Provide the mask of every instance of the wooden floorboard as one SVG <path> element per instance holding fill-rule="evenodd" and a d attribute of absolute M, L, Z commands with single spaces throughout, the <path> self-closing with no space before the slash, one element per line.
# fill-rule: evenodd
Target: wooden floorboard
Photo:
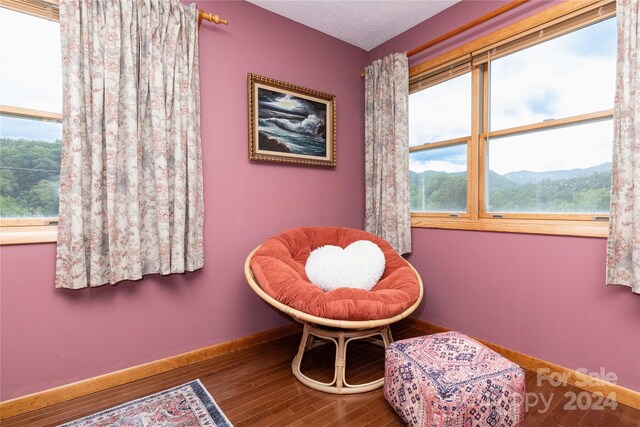
<path fill-rule="evenodd" d="M 291 361 L 297 350 L 299 334 L 232 353 L 131 383 L 7 419 L 0 424 L 4 427 L 23 426 L 36 427 L 57 425 L 199 378 L 234 426 L 376 426 L 403 426 L 402 421 L 385 401 L 381 390 L 357 395 L 332 395 L 313 390 L 299 383 L 291 373 Z M 611 401 L 599 408 L 590 405 L 587 409 L 569 410 L 567 394 L 584 395 L 583 401 L 599 402 L 599 398 L 571 385 L 553 386 L 546 380 L 540 380 L 534 372 L 526 371 L 526 386 L 528 395 L 537 397 L 537 404 L 530 398 L 531 406 L 527 409 L 524 426 L 547 426 L 640 427 L 640 411 Z M 347 381 L 368 382 L 381 377 L 384 371 L 383 352 L 369 344 L 353 342 L 350 346 L 347 359 Z M 331 362 L 336 355 L 333 344 L 313 349 L 302 361 L 302 372 L 321 381 L 329 381 L 334 377 Z M 422 332 L 401 322 L 393 327 L 393 335 L 396 340 L 422 335 Z"/>

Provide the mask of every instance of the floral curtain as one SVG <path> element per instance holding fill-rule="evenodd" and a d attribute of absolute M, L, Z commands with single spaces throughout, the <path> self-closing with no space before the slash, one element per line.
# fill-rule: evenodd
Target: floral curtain
<path fill-rule="evenodd" d="M 609 237 L 607 247 L 607 284 L 630 286 L 633 293 L 640 294 L 640 51 L 638 46 L 640 38 L 640 0 L 617 0 L 617 17 L 618 35 L 616 91 L 614 110 L 614 135 L 610 221 Z"/>
<path fill-rule="evenodd" d="M 197 10 L 195 5 L 187 6 L 176 0 L 64 1 L 60 5 L 60 18 L 63 70 L 63 148 L 61 169 L 60 206 L 56 268 L 56 287 L 74 289 L 138 279 L 147 274 L 158 273 L 163 275 L 195 270 L 203 267 L 203 188 L 200 134 L 198 40 Z"/>
<path fill-rule="evenodd" d="M 411 242 L 408 131 L 408 57 L 404 53 L 391 55 L 376 61 L 365 69 L 365 158 L 366 196 L 365 229 L 385 239 L 401 254 L 411 252 Z"/>

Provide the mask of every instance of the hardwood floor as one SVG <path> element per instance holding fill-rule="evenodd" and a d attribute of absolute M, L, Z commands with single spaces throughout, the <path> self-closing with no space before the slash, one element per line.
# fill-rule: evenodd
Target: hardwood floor
<path fill-rule="evenodd" d="M 402 422 L 386 402 L 381 390 L 358 395 L 332 395 L 313 390 L 299 383 L 291 374 L 291 361 L 298 348 L 299 334 L 258 346 L 228 354 L 169 372 L 11 418 L 1 422 L 2 426 L 50 426 L 65 422 L 199 378 L 232 423 L 237 426 L 403 426 Z M 616 409 L 566 410 L 565 406 L 570 402 L 564 393 L 575 393 L 579 396 L 585 392 L 572 386 L 553 387 L 548 381 L 538 381 L 535 373 L 527 370 L 527 393 L 538 398 L 537 404 L 530 398 L 531 405 L 527 410 L 524 426 L 581 426 L 640 427 L 640 411 L 618 404 Z M 370 381 L 383 374 L 383 350 L 371 345 L 356 343 L 349 346 L 347 380 L 354 383 Z M 333 358 L 332 346 L 323 346 L 313 351 L 303 361 L 302 370 L 308 375 L 323 381 L 331 380 L 333 372 L 325 362 Z M 395 340 L 424 334 L 400 322 L 393 330 Z M 598 397 L 589 395 L 594 403 Z"/>

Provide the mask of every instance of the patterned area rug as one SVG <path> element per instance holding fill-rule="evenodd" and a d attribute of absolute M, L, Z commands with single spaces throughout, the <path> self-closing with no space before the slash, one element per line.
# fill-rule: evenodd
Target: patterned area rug
<path fill-rule="evenodd" d="M 110 409 L 61 425 L 60 427 L 70 427 L 89 426 L 93 427 L 120 426 L 160 426 L 164 427 L 181 426 L 231 427 L 232 425 L 199 380 L 195 380 L 189 383 L 126 403 Z"/>

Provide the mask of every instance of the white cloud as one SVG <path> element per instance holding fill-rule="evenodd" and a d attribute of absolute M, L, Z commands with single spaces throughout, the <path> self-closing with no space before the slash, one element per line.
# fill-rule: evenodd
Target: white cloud
<path fill-rule="evenodd" d="M 490 169 L 501 174 L 520 170 L 539 171 L 567 170 L 577 168 L 585 168 L 611 161 L 613 130 L 611 120 L 569 127 L 557 128 L 553 130 L 493 139 L 489 141 L 489 163 Z"/>
<path fill-rule="evenodd" d="M 420 145 L 431 142 L 466 136 L 470 134 L 471 122 L 471 83 L 470 72 L 459 77 L 410 95 L 409 100 L 409 122 L 410 128 L 409 132 L 410 146 Z"/>
<path fill-rule="evenodd" d="M 612 48 L 606 55 L 600 52 L 596 54 L 584 49 L 593 37 L 600 35 L 599 31 L 604 25 L 615 31 L 611 21 L 595 24 L 601 28 L 587 28 L 498 59 L 491 63 L 491 129 L 496 130 L 581 114 L 604 110 L 613 108 L 615 81 L 615 40 L 611 38 Z"/>
<path fill-rule="evenodd" d="M 454 173 L 459 172 L 465 172 L 467 168 L 465 164 L 454 163 L 445 161 L 433 160 L 422 160 L 410 159 L 410 170 L 417 173 L 423 172 L 427 170 L 442 172 Z"/>

